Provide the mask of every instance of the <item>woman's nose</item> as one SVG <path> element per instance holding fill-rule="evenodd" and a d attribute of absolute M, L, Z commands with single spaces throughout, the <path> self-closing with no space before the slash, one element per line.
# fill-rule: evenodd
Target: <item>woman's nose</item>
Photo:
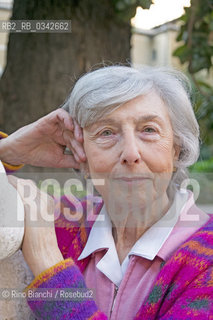
<path fill-rule="evenodd" d="M 129 134 L 125 139 L 124 137 L 123 144 L 120 158 L 121 164 L 132 165 L 140 162 L 141 157 L 137 142 L 135 137 L 134 134 Z"/>

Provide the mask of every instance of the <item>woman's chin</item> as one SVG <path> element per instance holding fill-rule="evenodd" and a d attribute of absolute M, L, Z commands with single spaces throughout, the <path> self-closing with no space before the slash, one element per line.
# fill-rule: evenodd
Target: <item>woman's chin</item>
<path fill-rule="evenodd" d="M 109 198 L 108 202 L 110 206 L 115 208 L 117 210 L 121 210 L 126 211 L 126 210 L 130 211 L 135 210 L 140 210 L 140 211 L 150 206 L 153 201 L 153 197 L 151 193 L 150 193 L 148 199 L 146 193 L 141 191 L 142 192 L 120 192 L 118 189 L 115 193 L 114 191 L 114 196 Z"/>

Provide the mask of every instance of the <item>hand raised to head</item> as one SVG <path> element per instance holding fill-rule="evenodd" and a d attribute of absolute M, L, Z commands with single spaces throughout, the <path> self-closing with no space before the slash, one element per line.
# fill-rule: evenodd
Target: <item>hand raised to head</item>
<path fill-rule="evenodd" d="M 0 157 L 2 161 L 15 165 L 20 164 L 29 164 L 35 166 L 63 168 L 79 168 L 80 162 L 86 161 L 86 158 L 83 147 L 83 137 L 82 130 L 76 121 L 72 119 L 70 115 L 63 109 L 58 109 L 30 124 L 21 128 L 6 138 L 1 140 L 0 145 Z M 64 154 L 65 149 L 67 146 L 72 152 L 72 154 Z"/>

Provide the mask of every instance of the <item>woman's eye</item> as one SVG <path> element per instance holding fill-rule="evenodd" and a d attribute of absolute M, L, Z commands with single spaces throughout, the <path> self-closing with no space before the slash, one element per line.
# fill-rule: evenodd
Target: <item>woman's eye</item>
<path fill-rule="evenodd" d="M 101 134 L 101 136 L 108 136 L 112 135 L 112 131 L 110 130 L 104 130 Z"/>
<path fill-rule="evenodd" d="M 151 127 L 148 127 L 144 129 L 144 132 L 152 133 L 157 131 L 155 129 Z"/>

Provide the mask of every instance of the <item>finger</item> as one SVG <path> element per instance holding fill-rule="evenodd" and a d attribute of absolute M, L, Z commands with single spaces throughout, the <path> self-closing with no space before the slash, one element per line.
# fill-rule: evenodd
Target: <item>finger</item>
<path fill-rule="evenodd" d="M 58 168 L 69 168 L 80 169 L 80 164 L 75 160 L 74 156 L 70 155 L 64 155 L 58 164 Z"/>
<path fill-rule="evenodd" d="M 72 118 L 67 111 L 66 111 L 62 109 L 58 109 L 48 114 L 44 117 L 38 120 L 40 123 L 41 126 L 43 122 L 47 123 L 50 125 L 56 124 L 60 124 L 60 125 L 63 129 L 67 129 L 72 131 L 74 130 L 74 126 Z"/>
<path fill-rule="evenodd" d="M 64 130 L 64 140 L 66 145 L 73 153 L 78 155 L 80 161 L 86 161 L 86 157 L 83 146 L 82 142 L 77 141 L 72 132 L 66 130 L 65 132 Z"/>
<path fill-rule="evenodd" d="M 77 155 L 81 161 L 86 161 L 86 155 L 84 151 L 82 143 L 79 143 L 76 139 L 72 138 L 71 137 L 69 143 L 71 146 L 71 150 L 72 150 L 74 155 L 77 154 Z"/>
<path fill-rule="evenodd" d="M 77 154 L 72 155 L 74 156 L 75 160 L 79 163 L 80 163 L 80 160 Z"/>
<path fill-rule="evenodd" d="M 74 123 L 74 135 L 77 141 L 82 142 L 83 142 L 83 131 L 82 129 L 75 119 L 73 119 Z"/>
<path fill-rule="evenodd" d="M 57 111 L 58 111 L 57 115 L 59 120 L 63 123 L 64 127 L 64 129 L 70 130 L 73 131 L 74 129 L 74 125 L 72 117 L 70 116 L 68 112 L 62 109 L 58 109 Z"/>
<path fill-rule="evenodd" d="M 67 144 L 69 145 L 67 146 L 69 149 L 71 153 L 67 152 L 64 154 L 69 154 L 73 156 L 76 162 L 78 162 L 80 164 L 82 161 L 79 157 L 78 155 L 72 147 L 71 144 Z"/>

